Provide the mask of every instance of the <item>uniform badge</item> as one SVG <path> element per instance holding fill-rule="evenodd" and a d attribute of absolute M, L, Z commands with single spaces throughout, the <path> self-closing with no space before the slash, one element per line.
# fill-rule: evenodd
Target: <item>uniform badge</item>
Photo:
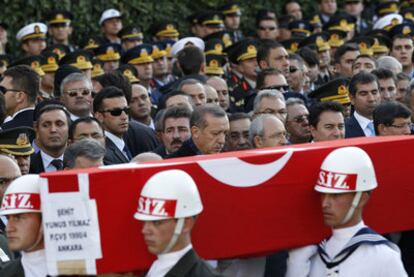
<path fill-rule="evenodd" d="M 20 133 L 16 140 L 16 145 L 21 146 L 29 144 L 29 140 L 27 134 L 25 133 Z"/>

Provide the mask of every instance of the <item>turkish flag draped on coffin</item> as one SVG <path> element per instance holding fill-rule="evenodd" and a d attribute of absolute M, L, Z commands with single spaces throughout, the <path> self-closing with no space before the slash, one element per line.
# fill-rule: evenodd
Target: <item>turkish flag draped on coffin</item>
<path fill-rule="evenodd" d="M 347 146 L 356 146 L 365 150 L 373 161 L 379 186 L 374 192 L 365 211 L 364 219 L 367 224 L 379 232 L 391 232 L 414 229 L 414 186 L 412 176 L 414 169 L 413 155 L 414 138 L 410 137 L 364 138 L 236 152 L 167 160 L 146 164 L 128 164 L 91 169 L 42 174 L 47 179 L 49 193 L 60 192 L 69 192 L 78 190 L 78 174 L 87 173 L 89 180 L 89 198 L 96 200 L 102 254 L 102 258 L 96 260 L 97 273 L 122 272 L 147 269 L 155 257 L 147 252 L 141 233 L 141 223 L 133 218 L 142 187 L 153 174 L 168 169 L 181 169 L 189 173 L 194 179 L 199 189 L 204 208 L 197 220 L 193 232 L 193 245 L 201 257 L 209 259 L 256 256 L 318 242 L 330 232 L 323 224 L 318 193 L 313 188 L 317 180 L 320 166 L 325 157 L 334 149 Z M 164 186 L 168 186 L 167 179 Z"/>

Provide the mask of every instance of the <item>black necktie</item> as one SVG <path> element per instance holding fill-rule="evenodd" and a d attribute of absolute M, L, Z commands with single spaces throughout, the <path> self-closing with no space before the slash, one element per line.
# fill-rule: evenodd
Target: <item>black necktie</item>
<path fill-rule="evenodd" d="M 51 164 L 57 169 L 55 170 L 59 170 L 58 171 L 63 169 L 63 161 L 59 159 L 55 159 L 53 160 L 52 160 Z"/>
<path fill-rule="evenodd" d="M 127 145 L 125 143 L 124 149 L 123 147 L 123 151 L 126 155 L 129 161 L 130 160 L 132 159 L 132 155 Z"/>

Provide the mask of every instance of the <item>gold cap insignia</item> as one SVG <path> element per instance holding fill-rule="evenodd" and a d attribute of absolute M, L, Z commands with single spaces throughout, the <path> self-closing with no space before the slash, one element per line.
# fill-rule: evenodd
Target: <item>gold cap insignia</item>
<path fill-rule="evenodd" d="M 219 62 L 217 60 L 213 59 L 214 60 L 211 60 L 209 64 L 211 68 L 212 67 L 219 67 Z"/>
<path fill-rule="evenodd" d="M 228 47 L 232 45 L 233 43 L 231 39 L 229 34 L 224 34 L 222 38 L 223 44 L 224 42 L 225 47 Z"/>
<path fill-rule="evenodd" d="M 194 43 L 190 41 L 188 42 L 184 45 L 184 47 L 193 46 L 194 46 Z"/>
<path fill-rule="evenodd" d="M 146 49 L 141 49 L 140 56 L 141 57 L 148 57 L 148 53 Z"/>
<path fill-rule="evenodd" d="M 175 30 L 174 26 L 172 24 L 168 24 L 167 26 L 166 24 L 166 30 L 171 31 Z"/>
<path fill-rule="evenodd" d="M 368 48 L 366 43 L 364 42 L 360 42 L 359 44 L 359 48 L 362 49 L 367 49 Z"/>
<path fill-rule="evenodd" d="M 257 53 L 257 50 L 255 46 L 253 45 L 249 45 L 247 48 L 247 53 L 250 53 L 248 54 L 253 53 Z"/>
<path fill-rule="evenodd" d="M 31 67 L 34 68 L 38 68 L 40 65 L 38 61 L 34 61 L 31 63 Z"/>
<path fill-rule="evenodd" d="M 56 60 L 55 57 L 48 57 L 47 63 L 50 64 L 56 64 Z"/>
<path fill-rule="evenodd" d="M 391 21 L 391 26 L 394 26 L 399 24 L 399 22 L 398 18 L 393 18 Z"/>
<path fill-rule="evenodd" d="M 221 44 L 220 43 L 216 43 L 214 48 L 216 52 L 221 54 L 223 50 L 223 48 Z"/>
<path fill-rule="evenodd" d="M 37 25 L 34 26 L 34 31 L 36 34 L 41 33 L 40 29 L 41 28 Z"/>
<path fill-rule="evenodd" d="M 135 77 L 131 71 L 132 70 L 127 69 L 125 70 L 124 70 L 123 74 L 128 77 Z"/>
<path fill-rule="evenodd" d="M 114 47 L 108 47 L 106 52 L 108 55 L 112 55 L 116 53 L 115 52 L 113 48 Z"/>
<path fill-rule="evenodd" d="M 94 63 L 93 70 L 96 71 L 103 69 L 102 68 L 101 64 L 100 63 L 96 63 L 95 65 Z"/>
<path fill-rule="evenodd" d="M 403 35 L 407 35 L 407 34 L 411 33 L 411 28 L 408 26 L 404 26 L 402 32 Z"/>
<path fill-rule="evenodd" d="M 25 133 L 20 133 L 17 139 L 16 140 L 16 145 L 21 146 L 29 144 L 29 140 L 27 134 Z"/>
<path fill-rule="evenodd" d="M 57 20 L 63 20 L 64 18 L 65 17 L 61 14 L 57 14 L 56 17 Z"/>
<path fill-rule="evenodd" d="M 82 63 L 86 61 L 86 58 L 83 56 L 78 56 L 77 59 L 77 63 Z"/>
<path fill-rule="evenodd" d="M 346 86 L 344 85 L 340 85 L 338 88 L 337 93 L 338 91 L 338 95 L 343 95 L 348 94 L 348 90 Z"/>
<path fill-rule="evenodd" d="M 291 50 L 295 52 L 298 48 L 299 45 L 298 42 L 293 42 L 291 45 Z"/>

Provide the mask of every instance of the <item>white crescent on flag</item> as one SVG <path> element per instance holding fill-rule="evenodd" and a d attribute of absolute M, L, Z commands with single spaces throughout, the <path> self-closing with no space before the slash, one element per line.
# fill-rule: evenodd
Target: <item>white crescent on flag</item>
<path fill-rule="evenodd" d="M 259 185 L 269 180 L 282 170 L 292 156 L 293 152 L 294 151 L 290 150 L 276 161 L 265 164 L 251 164 L 237 158 L 233 157 L 220 159 L 197 161 L 200 167 L 209 175 L 218 181 L 229 186 L 240 187 L 250 187 Z"/>

